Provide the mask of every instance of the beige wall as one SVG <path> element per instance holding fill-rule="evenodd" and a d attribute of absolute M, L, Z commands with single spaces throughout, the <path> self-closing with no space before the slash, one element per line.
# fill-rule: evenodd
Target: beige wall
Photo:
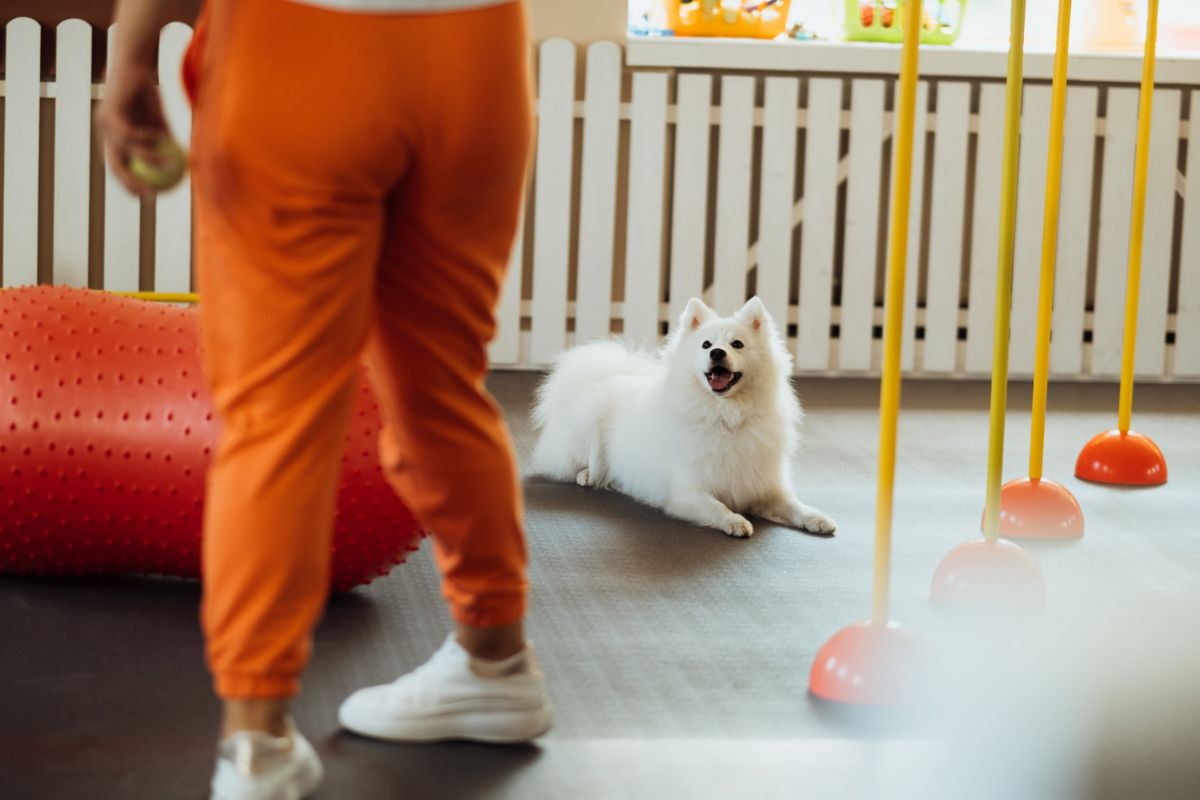
<path fill-rule="evenodd" d="M 563 37 L 576 42 L 589 42 L 601 39 L 622 39 L 625 33 L 628 0 L 526 0 L 529 10 L 532 36 L 538 41 L 553 37 Z M 97 25 L 105 25 L 111 20 L 113 0 L 1 0 L 0 5 L 0 22 L 19 16 L 30 16 L 44 24 L 53 25 L 64 19 L 79 18 Z M 161 0 L 170 3 L 173 18 L 189 21 L 194 18 L 201 0 Z"/>
<path fill-rule="evenodd" d="M 562 37 L 578 43 L 588 43 L 598 40 L 621 40 L 625 37 L 628 1 L 624 0 L 526 0 L 529 10 L 532 37 L 536 41 L 554 37 Z"/>

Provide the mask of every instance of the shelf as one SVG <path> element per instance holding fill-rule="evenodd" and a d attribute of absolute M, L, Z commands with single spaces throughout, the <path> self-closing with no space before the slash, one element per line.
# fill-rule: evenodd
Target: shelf
<path fill-rule="evenodd" d="M 713 38 L 630 38 L 626 45 L 626 64 L 637 67 L 889 75 L 899 72 L 900 45 L 874 43 L 769 41 Z M 957 46 L 922 46 L 920 56 L 921 77 L 959 77 L 1004 80 L 1008 53 L 1002 50 Z M 1070 56 L 1069 77 L 1071 81 L 1136 84 L 1140 81 L 1142 61 L 1139 53 L 1083 53 Z M 1156 85 L 1200 86 L 1200 52 L 1159 54 L 1156 64 Z M 1026 51 L 1024 63 L 1025 78 L 1035 80 L 1050 80 L 1052 72 L 1052 52 Z"/>

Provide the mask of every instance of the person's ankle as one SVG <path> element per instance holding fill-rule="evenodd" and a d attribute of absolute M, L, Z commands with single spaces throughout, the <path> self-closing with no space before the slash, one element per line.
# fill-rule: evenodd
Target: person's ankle
<path fill-rule="evenodd" d="M 276 737 L 285 737 L 289 730 L 288 723 L 290 704 L 290 698 L 254 698 L 252 699 L 229 699 L 224 701 L 224 712 L 221 733 L 221 738 L 226 738 L 238 732 L 245 731 L 262 733 Z"/>
<path fill-rule="evenodd" d="M 478 677 L 488 679 L 501 678 L 529 672 L 530 664 L 526 650 L 522 649 L 515 654 L 503 659 L 491 659 L 469 656 L 469 669 Z"/>
<path fill-rule="evenodd" d="M 525 647 L 523 640 L 518 643 L 507 643 L 503 645 L 476 645 L 469 647 L 459 638 L 458 643 L 474 659 L 485 661 L 503 661 L 524 652 Z"/>
<path fill-rule="evenodd" d="M 495 627 L 478 627 L 457 623 L 456 641 L 473 658 L 491 661 L 497 661 L 509 658 L 525 650 L 525 641 L 522 621 L 507 625 Z"/>

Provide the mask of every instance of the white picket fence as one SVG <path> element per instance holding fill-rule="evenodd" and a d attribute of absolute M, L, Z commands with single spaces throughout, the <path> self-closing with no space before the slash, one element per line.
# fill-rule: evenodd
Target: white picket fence
<path fill-rule="evenodd" d="M 647 346 L 657 343 L 690 295 L 699 295 L 726 312 L 756 291 L 786 328 L 800 374 L 871 374 L 879 369 L 880 280 L 892 120 L 889 77 L 767 76 L 707 71 L 637 71 L 624 66 L 621 45 L 603 41 L 587 47 L 582 97 L 576 97 L 576 47 L 565 40 L 547 40 L 538 50 L 538 141 L 528 206 L 499 308 L 499 333 L 489 352 L 496 367 L 538 368 L 570 344 L 616 333 Z M 104 86 L 91 83 L 91 28 L 77 19 L 58 26 L 56 80 L 40 79 L 39 26 L 26 18 L 8 23 L 6 73 L 0 88 L 4 109 L 3 286 L 36 282 L 44 229 L 52 230 L 51 277 L 54 283 L 183 292 L 191 287 L 191 210 L 187 184 L 155 201 L 152 285 L 141 276 L 141 207 L 107 176 L 102 199 L 103 249 L 89 248 L 94 147 L 90 113 Z M 982 376 L 990 367 L 1004 90 L 999 82 L 941 78 L 922 82 L 914 174 L 928 177 L 914 184 L 910 265 L 903 358 L 910 375 Z M 1062 378 L 1107 379 L 1118 374 L 1138 87 L 1072 84 L 1069 94 L 1051 370 Z M 1200 144 L 1182 109 L 1200 110 L 1200 91 L 1187 86 L 1156 89 L 1137 359 L 1140 377 L 1163 380 L 1200 380 Z M 1011 351 L 1013 374 L 1031 373 L 1050 87 L 1030 83 L 1024 103 Z M 177 75 L 191 29 L 174 23 L 163 30 L 159 67 L 169 121 L 185 143 L 191 120 Z M 38 220 L 39 176 L 44 158 L 53 162 L 53 216 Z M 39 153 L 41 103 L 53 103 L 54 153 Z"/>
<path fill-rule="evenodd" d="M 45 228 L 52 230 L 51 279 L 56 284 L 89 286 L 93 183 L 93 158 L 102 157 L 102 150 L 93 139 L 92 110 L 104 87 L 92 83 L 92 26 L 78 20 L 68 20 L 57 26 L 55 81 L 43 82 L 40 77 L 40 26 L 28 18 L 18 18 L 7 24 L 5 76 L 0 88 L 4 104 L 3 286 L 36 283 L 39 275 L 39 241 Z M 190 291 L 191 282 L 191 205 L 188 181 L 154 201 L 153 286 L 139 287 L 141 228 L 141 205 L 106 172 L 103 193 L 103 278 L 94 288 L 129 290 Z M 172 22 L 161 34 L 159 65 L 163 88 L 164 108 L 173 131 L 185 145 L 190 139 L 190 113 L 179 76 L 180 61 L 191 37 L 190 27 Z M 53 219 L 39 219 L 39 176 L 43 159 L 50 158 L 53 166 Z M 40 153 L 43 100 L 53 103 L 53 153 Z"/>

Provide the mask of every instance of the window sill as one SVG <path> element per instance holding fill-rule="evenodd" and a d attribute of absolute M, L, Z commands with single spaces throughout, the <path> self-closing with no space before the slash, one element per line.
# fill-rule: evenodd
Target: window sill
<path fill-rule="evenodd" d="M 854 74 L 894 74 L 899 70 L 900 50 L 899 45 L 855 42 L 804 42 L 717 38 L 627 38 L 626 63 L 634 67 L 741 70 Z M 920 70 L 922 77 L 960 77 L 1002 80 L 1007 75 L 1005 50 L 962 45 L 921 47 Z M 1142 61 L 1140 53 L 1079 53 L 1071 56 L 1068 78 L 1073 81 L 1137 84 L 1140 80 Z M 1156 85 L 1200 86 L 1200 52 L 1161 53 L 1156 62 Z M 1052 74 L 1052 52 L 1027 50 L 1024 65 L 1026 79 L 1049 80 Z"/>

